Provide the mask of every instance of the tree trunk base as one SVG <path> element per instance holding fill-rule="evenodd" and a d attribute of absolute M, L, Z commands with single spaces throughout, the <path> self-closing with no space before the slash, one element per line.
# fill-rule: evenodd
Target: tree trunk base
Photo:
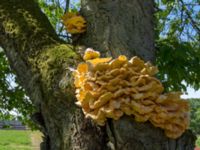
<path fill-rule="evenodd" d="M 166 137 L 163 130 L 159 128 L 154 127 L 151 123 L 147 122 L 148 123 L 139 123 L 135 121 L 133 117 L 124 116 L 119 120 L 116 121 L 110 120 L 107 126 L 107 128 L 111 142 L 112 142 L 115 148 L 113 149 L 118 150 L 193 150 L 195 146 L 195 144 L 196 136 L 190 131 L 192 130 L 187 130 L 181 137 L 175 140 Z"/>

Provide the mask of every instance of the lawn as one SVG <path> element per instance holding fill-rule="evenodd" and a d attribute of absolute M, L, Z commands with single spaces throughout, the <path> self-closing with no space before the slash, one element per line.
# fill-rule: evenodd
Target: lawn
<path fill-rule="evenodd" d="M 198 136 L 196 142 L 196 144 L 199 148 L 200 146 L 200 136 Z"/>
<path fill-rule="evenodd" d="M 32 139 L 31 137 L 33 133 L 33 132 L 25 130 L 0 130 L 0 150 L 32 150 L 33 148 L 31 139 Z M 35 135 L 35 132 L 34 133 Z"/>
<path fill-rule="evenodd" d="M 39 143 L 40 143 L 42 139 L 41 138 L 41 133 L 36 131 L 37 132 L 34 132 L 26 130 L 0 130 L 0 150 L 33 150 L 39 149 Z M 200 136 L 198 136 L 196 143 L 197 146 L 200 147 Z"/>

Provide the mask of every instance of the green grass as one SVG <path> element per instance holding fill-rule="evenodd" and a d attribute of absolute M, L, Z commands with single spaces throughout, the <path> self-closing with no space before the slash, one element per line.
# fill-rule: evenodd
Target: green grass
<path fill-rule="evenodd" d="M 27 131 L 21 130 L 23 131 L 18 130 L 20 131 L 14 130 L 0 130 L 0 150 L 31 150 L 31 142 L 30 135 L 31 131 Z"/>
<path fill-rule="evenodd" d="M 0 130 L 0 150 L 32 150 L 31 139 L 31 134 L 35 136 L 33 137 L 38 140 L 39 139 L 41 138 L 41 134 L 37 133 L 39 132 L 35 132 L 24 130 L 20 131 L 22 130 Z M 199 135 L 196 141 L 196 146 L 200 147 L 200 137 Z"/>
<path fill-rule="evenodd" d="M 197 136 L 196 145 L 196 146 L 200 147 L 200 136 Z"/>

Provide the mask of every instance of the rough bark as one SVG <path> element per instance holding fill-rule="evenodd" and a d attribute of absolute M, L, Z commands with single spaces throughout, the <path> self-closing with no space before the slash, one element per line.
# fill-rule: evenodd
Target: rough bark
<path fill-rule="evenodd" d="M 76 65 L 80 60 L 79 56 L 74 52 L 71 46 L 66 44 L 58 38 L 45 15 L 41 11 L 37 4 L 32 0 L 0 0 L 0 46 L 2 46 L 9 60 L 11 66 L 15 71 L 27 93 L 38 109 L 38 113 L 35 114 L 35 118 L 40 124 L 45 135 L 45 141 L 42 145 L 42 149 L 49 150 L 66 150 L 70 149 L 93 150 L 104 150 L 109 148 L 129 150 L 130 149 L 186 149 L 190 150 L 194 145 L 193 135 L 188 132 L 183 135 L 179 140 L 171 140 L 165 137 L 162 130 L 155 128 L 148 123 L 144 124 L 139 124 L 134 122 L 133 118 L 124 117 L 118 121 L 109 120 L 107 124 L 106 129 L 96 126 L 91 120 L 85 119 L 80 109 L 73 104 L 75 100 L 73 87 L 71 83 L 71 72 L 67 69 Z M 115 57 L 120 54 L 126 54 L 127 56 L 138 55 L 147 60 L 154 60 L 153 16 L 153 1 L 137 0 L 82 0 L 82 12 L 87 19 L 88 23 L 88 28 L 87 32 L 79 42 L 83 44 L 87 47 L 92 47 L 99 50 L 106 55 L 112 55 Z M 107 136 L 109 136 L 110 142 L 108 142 Z"/>
<path fill-rule="evenodd" d="M 138 123 L 134 121 L 134 118 L 129 118 L 131 117 L 124 116 L 124 117 L 117 121 L 110 122 L 112 123 L 108 125 L 109 127 L 112 131 L 112 140 L 117 150 L 193 150 L 194 148 L 196 138 L 190 130 L 188 130 L 179 138 L 175 140 L 166 137 L 162 129 L 158 128 L 156 128 L 151 124 L 149 122 L 145 123 Z"/>
<path fill-rule="evenodd" d="M 131 57 L 136 55 L 144 59 L 144 60 L 153 62 L 155 61 L 154 32 L 154 4 L 153 0 L 92 0 L 82 0 L 81 8 L 81 12 L 88 22 L 87 27 L 87 33 L 81 37 L 80 43 L 89 47 L 93 47 L 94 49 L 98 50 L 105 55 L 115 57 L 121 54 Z M 139 123 L 135 122 L 133 118 L 129 117 L 124 117 L 117 121 L 109 120 L 107 124 L 107 133 L 109 137 L 111 145 L 115 149 L 122 150 L 120 149 L 127 150 L 174 150 L 180 149 L 183 150 L 190 150 L 194 149 L 195 136 L 190 131 L 186 131 L 181 137 L 176 140 L 168 139 L 164 134 L 162 130 L 154 127 L 149 123 Z"/>
<path fill-rule="evenodd" d="M 121 54 L 125 54 L 125 55 L 130 57 L 134 55 L 138 55 L 146 60 L 151 60 L 152 62 L 155 58 L 154 39 L 154 34 L 153 23 L 154 19 L 153 14 L 154 10 L 153 5 L 154 4 L 152 0 L 148 1 L 141 0 L 94 0 L 96 1 L 90 0 L 82 0 L 81 9 L 83 16 L 87 18 L 87 24 L 88 28 L 87 33 L 82 39 L 82 41 L 86 46 L 95 48 L 105 55 L 111 55 L 115 57 Z"/>

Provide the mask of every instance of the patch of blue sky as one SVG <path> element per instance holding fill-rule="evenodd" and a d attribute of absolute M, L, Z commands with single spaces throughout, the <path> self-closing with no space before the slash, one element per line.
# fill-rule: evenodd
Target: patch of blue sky
<path fill-rule="evenodd" d="M 189 87 L 187 87 L 187 93 L 184 93 L 181 97 L 185 99 L 192 98 L 200 98 L 200 90 L 195 91 L 193 88 Z"/>
<path fill-rule="evenodd" d="M 189 20 L 187 14 L 182 12 L 181 10 L 183 9 L 180 2 L 177 1 L 176 3 L 178 3 L 177 5 L 173 5 L 169 7 L 172 8 L 170 13 L 167 17 L 167 18 L 164 23 L 165 25 L 164 28 L 160 34 L 161 39 L 162 38 L 165 38 L 168 34 L 170 30 L 171 23 L 174 22 L 174 23 L 179 22 L 185 22 L 181 28 L 183 28 L 183 31 L 177 31 L 176 34 L 178 34 L 181 41 L 194 41 L 194 38 L 193 38 L 197 33 L 193 27 L 191 21 L 187 22 Z M 200 7 L 197 0 L 183 0 L 183 1 L 185 5 L 187 10 L 189 11 L 192 18 L 195 18 L 200 11 Z M 166 4 L 165 6 L 162 2 L 162 0 L 156 0 L 156 3 L 159 4 L 159 9 L 163 10 L 163 11 L 167 9 Z M 160 20 L 161 23 L 163 23 L 163 22 L 164 21 Z"/>

